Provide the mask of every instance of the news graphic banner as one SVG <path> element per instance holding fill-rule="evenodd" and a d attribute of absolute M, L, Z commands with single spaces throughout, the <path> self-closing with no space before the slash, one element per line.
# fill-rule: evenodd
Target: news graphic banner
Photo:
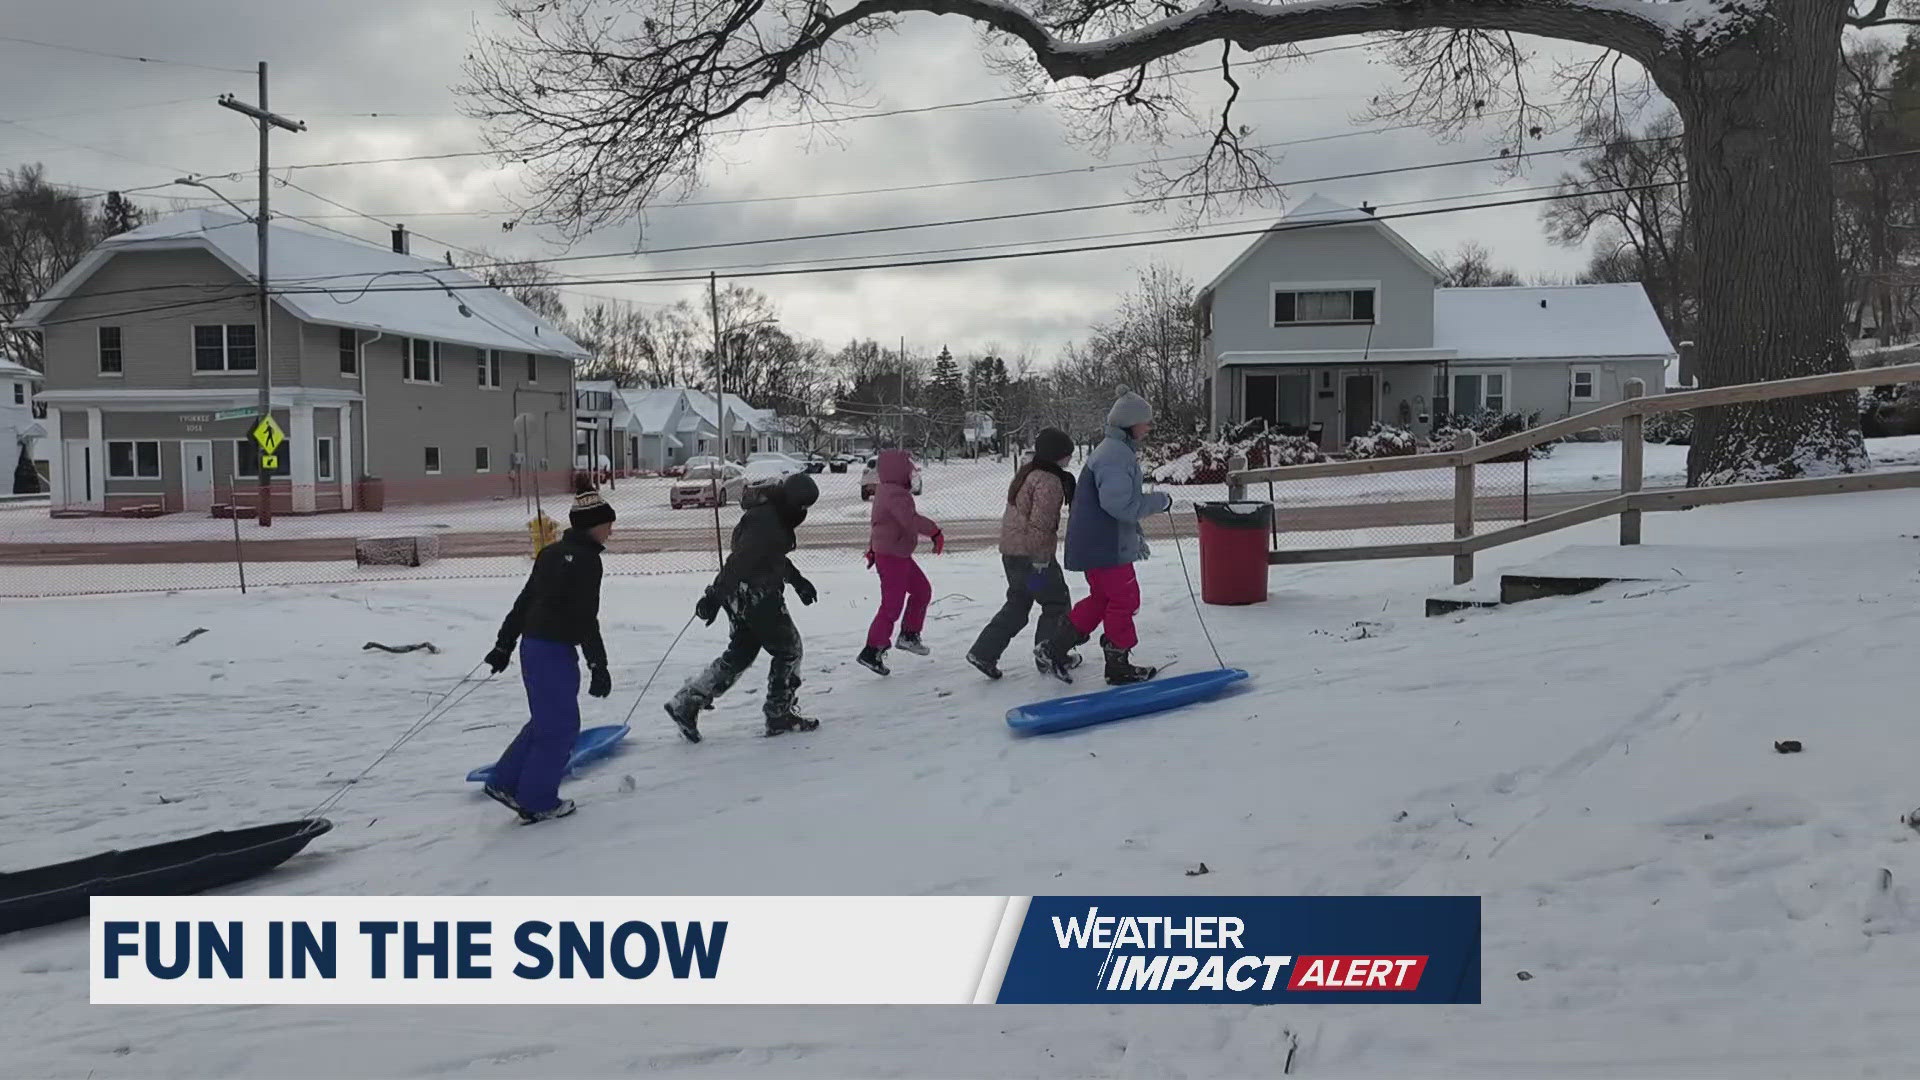
<path fill-rule="evenodd" d="M 241 1004 L 967 1004 L 1480 1003 L 1480 902 L 1478 897 L 1071 896 L 1007 897 L 624 897 L 620 896 L 460 897 L 95 897 L 90 904 L 90 1001 L 118 1005 Z"/>

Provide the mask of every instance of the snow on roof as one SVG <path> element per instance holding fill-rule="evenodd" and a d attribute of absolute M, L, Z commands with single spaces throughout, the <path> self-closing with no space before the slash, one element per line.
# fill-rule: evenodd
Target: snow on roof
<path fill-rule="evenodd" d="M 1412 246 L 1397 232 L 1369 212 L 1349 206 L 1314 192 L 1278 221 L 1271 229 L 1257 237 L 1199 292 L 1202 296 L 1212 293 L 1262 246 L 1289 232 L 1321 227 L 1364 225 L 1372 228 L 1393 244 L 1410 260 L 1431 276 L 1436 283 L 1445 279 L 1445 274 L 1425 255 Z"/>
<path fill-rule="evenodd" d="M 730 417 L 747 421 L 749 427 L 759 427 L 764 421 L 766 413 L 749 405 L 735 394 L 727 393 L 725 397 Z M 713 395 L 701 390 L 686 390 L 685 395 L 690 409 L 707 423 L 717 425 L 717 418 Z M 733 419 L 729 420 L 729 427 L 733 427 Z"/>
<path fill-rule="evenodd" d="M 583 359 L 588 353 L 556 328 L 500 290 L 473 287 L 478 279 L 440 262 L 277 224 L 270 227 L 270 270 L 280 305 L 305 321 L 482 347 Z M 47 292 L 56 298 L 74 291 L 112 256 L 127 251 L 206 250 L 246 279 L 258 275 L 255 231 L 244 218 L 221 211 L 197 209 L 178 213 L 103 241 Z M 40 300 L 29 307 L 15 324 L 30 327 L 49 317 L 59 300 Z M 451 294 L 428 285 L 427 279 L 461 287 Z M 370 291 L 393 286 L 407 291 Z"/>
<path fill-rule="evenodd" d="M 643 431 L 651 433 L 663 431 L 684 398 L 684 391 L 672 388 L 625 391 L 623 395 L 629 410 L 640 424 Z"/>
<path fill-rule="evenodd" d="M 42 373 L 15 361 L 8 356 L 0 355 L 0 377 L 8 377 L 15 378 L 24 377 L 30 380 L 43 379 Z"/>
<path fill-rule="evenodd" d="M 1640 283 L 1577 286 L 1439 289 L 1434 292 L 1434 346 L 1455 351 L 1459 360 L 1653 356 L 1668 357 L 1675 351 Z"/>

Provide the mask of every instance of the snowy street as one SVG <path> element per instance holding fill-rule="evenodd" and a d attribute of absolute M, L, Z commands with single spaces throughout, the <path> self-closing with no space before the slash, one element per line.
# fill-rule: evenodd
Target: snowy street
<path fill-rule="evenodd" d="M 1005 681 L 986 683 L 960 659 L 1005 587 L 991 552 L 921 557 L 935 587 L 928 660 L 900 654 L 887 681 L 851 663 L 878 591 L 854 559 L 814 572 L 822 601 L 794 612 L 807 641 L 800 706 L 823 721 L 815 734 L 759 739 L 762 661 L 705 721 L 705 743 L 681 743 L 659 709 L 669 693 L 720 649 L 722 631 L 694 625 L 639 705 L 624 750 L 566 785 L 578 816 L 525 830 L 460 779 L 495 756 L 526 714 L 514 667 L 387 759 L 330 814 L 336 829 L 279 870 L 231 892 L 330 894 L 1471 894 L 1484 896 L 1484 1005 L 1453 1007 L 522 1009 L 112 1008 L 87 1005 L 86 926 L 74 923 L 0 938 L 0 1074 L 41 1077 L 475 1076 L 1277 1076 L 1294 1039 L 1297 1076 L 1861 1076 L 1909 1074 L 1920 1007 L 1920 836 L 1900 820 L 1920 803 L 1911 678 L 1920 626 L 1920 493 L 1898 491 L 1648 514 L 1645 543 L 1713 551 L 1740 572 L 1427 620 L 1421 603 L 1447 584 L 1444 560 L 1275 568 L 1268 604 L 1201 610 L 1226 662 L 1254 673 L 1249 689 L 1212 703 L 1055 737 L 1014 740 L 1000 718 L 1008 707 L 1060 691 L 1010 650 Z M 370 762 L 484 654 L 518 584 L 505 578 L 0 602 L 7 624 L 0 870 L 301 814 Z M 620 721 L 688 615 L 706 576 L 608 577 L 603 612 L 616 687 L 607 701 L 582 700 L 587 725 Z M 1171 544 L 1143 566 L 1142 659 L 1212 664 Z M 1481 555 L 1479 580 L 1572 545 L 1615 542 L 1612 519 Z M 440 655 L 362 652 L 366 642 L 435 642 Z M 1804 740 L 1803 754 L 1776 754 L 1775 739 Z"/>

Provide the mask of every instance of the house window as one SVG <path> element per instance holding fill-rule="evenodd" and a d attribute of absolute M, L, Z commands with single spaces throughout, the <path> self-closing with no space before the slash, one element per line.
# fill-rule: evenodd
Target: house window
<path fill-rule="evenodd" d="M 526 362 L 526 380 L 529 384 L 533 384 L 537 383 L 537 370 L 536 355 L 528 353 L 525 358 Z"/>
<path fill-rule="evenodd" d="M 160 445 L 158 441 L 142 440 L 138 441 L 111 441 L 107 442 L 108 474 L 109 479 L 157 479 L 161 478 Z"/>
<path fill-rule="evenodd" d="M 339 328 L 338 335 L 339 369 L 343 376 L 358 376 L 358 349 L 357 332 L 350 328 Z"/>
<path fill-rule="evenodd" d="M 230 324 L 226 325 L 197 325 L 193 328 L 195 352 L 195 371 L 200 373 L 249 372 L 257 370 L 255 326 L 251 324 Z"/>
<path fill-rule="evenodd" d="M 1244 419 L 1263 419 L 1274 429 L 1286 434 L 1305 434 L 1310 422 L 1311 400 L 1311 379 L 1307 373 L 1264 373 L 1247 375 L 1244 386 Z"/>
<path fill-rule="evenodd" d="M 424 448 L 425 460 L 425 472 L 429 475 L 438 475 L 441 471 L 441 462 L 439 447 L 429 446 Z"/>
<path fill-rule="evenodd" d="M 19 405 L 24 405 L 27 403 L 26 394 L 26 387 L 24 383 L 18 382 L 13 383 L 13 390 L 14 404 Z"/>
<path fill-rule="evenodd" d="M 478 362 L 478 386 L 487 389 L 499 389 L 501 385 L 501 362 L 499 350 L 481 350 Z"/>
<path fill-rule="evenodd" d="M 1375 320 L 1375 290 L 1371 287 L 1319 290 L 1275 290 L 1273 311 L 1274 325 L 1343 324 L 1372 324 Z"/>
<path fill-rule="evenodd" d="M 235 455 L 234 478 L 258 479 L 260 456 L 258 446 L 251 438 L 234 441 Z M 292 444 L 288 443 L 281 445 L 276 456 L 277 464 L 269 472 L 270 477 L 285 477 L 289 475 Z"/>
<path fill-rule="evenodd" d="M 1591 367 L 1571 367 L 1570 397 L 1574 401 L 1592 401 L 1597 399 L 1598 369 Z"/>
<path fill-rule="evenodd" d="M 1504 371 L 1486 372 L 1457 372 L 1450 375 L 1436 375 L 1434 397 L 1434 413 L 1438 423 L 1450 416 L 1470 417 L 1485 412 L 1502 413 L 1506 411 L 1508 398 L 1507 392 L 1508 374 Z"/>
<path fill-rule="evenodd" d="M 476 447 L 475 452 L 475 473 L 490 473 L 490 447 Z"/>
<path fill-rule="evenodd" d="M 319 437 L 316 442 L 316 480 L 331 482 L 336 479 L 334 461 L 335 440 L 331 437 Z"/>
<path fill-rule="evenodd" d="M 409 339 L 405 382 L 437 386 L 441 379 L 441 352 L 439 343 L 424 339 Z"/>
<path fill-rule="evenodd" d="M 99 374 L 117 376 L 123 374 L 123 360 L 121 328 L 117 326 L 103 326 L 98 328 Z"/>

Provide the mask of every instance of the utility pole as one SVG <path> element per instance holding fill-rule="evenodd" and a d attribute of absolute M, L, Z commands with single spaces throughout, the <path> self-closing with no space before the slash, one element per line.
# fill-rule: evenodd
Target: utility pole
<path fill-rule="evenodd" d="M 265 61 L 258 63 L 258 106 L 249 105 L 227 94 L 218 99 L 219 105 L 255 119 L 259 132 L 259 200 L 256 212 L 258 301 L 260 323 L 256 343 L 256 362 L 259 374 L 259 413 L 262 419 L 271 417 L 271 314 L 269 294 L 269 131 L 275 127 L 294 132 L 305 131 L 307 124 L 274 114 L 268 110 L 268 69 Z M 258 469 L 258 525 L 265 527 L 272 523 L 270 472 L 262 456 Z M 293 447 L 292 453 L 311 453 L 312 447 Z"/>
<path fill-rule="evenodd" d="M 717 276 L 710 271 L 710 309 L 713 338 L 713 382 L 719 445 L 713 479 L 714 489 L 714 526 L 717 557 L 724 566 L 725 553 L 722 543 L 719 505 L 724 491 L 723 474 L 726 463 L 726 412 L 723 395 L 721 352 L 722 345 L 717 298 Z"/>

